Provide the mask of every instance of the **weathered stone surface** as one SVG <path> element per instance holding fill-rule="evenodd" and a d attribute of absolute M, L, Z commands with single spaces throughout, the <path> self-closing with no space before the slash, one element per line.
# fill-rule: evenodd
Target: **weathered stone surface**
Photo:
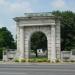
<path fill-rule="evenodd" d="M 59 20 L 54 17 L 56 16 L 51 15 L 53 16 L 49 15 L 45 16 L 47 15 L 41 16 L 43 15 L 39 16 L 32 16 L 28 17 L 30 16 L 26 17 L 28 16 L 23 17 L 19 17 L 15 18 L 15 20 L 17 23 L 17 51 L 21 53 L 16 53 L 18 54 L 17 57 L 20 58 L 24 58 L 28 59 L 29 57 L 30 42 L 31 37 L 33 33 L 37 32 L 41 32 L 45 34 L 47 38 L 47 42 L 48 52 L 48 60 L 51 60 L 51 62 L 56 62 L 54 61 L 58 58 L 60 58 L 60 21 Z"/>

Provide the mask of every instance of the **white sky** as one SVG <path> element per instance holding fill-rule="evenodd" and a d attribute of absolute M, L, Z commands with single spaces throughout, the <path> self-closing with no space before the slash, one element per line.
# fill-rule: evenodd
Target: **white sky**
<path fill-rule="evenodd" d="M 14 21 L 13 20 L 14 17 L 19 16 L 23 16 L 25 12 L 26 13 L 29 12 L 27 13 L 32 12 L 52 12 L 54 10 L 58 10 L 62 11 L 69 10 L 75 12 L 75 0 L 0 0 L 0 27 L 3 27 L 4 26 L 8 28 L 8 30 L 10 30 L 14 36 L 15 39 L 16 31 L 16 26 Z"/>

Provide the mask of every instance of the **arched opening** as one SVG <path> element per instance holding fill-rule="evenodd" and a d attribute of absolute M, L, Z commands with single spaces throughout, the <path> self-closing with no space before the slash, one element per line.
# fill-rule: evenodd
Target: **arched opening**
<path fill-rule="evenodd" d="M 40 32 L 35 32 L 31 35 L 30 40 L 30 58 L 47 58 L 47 38 L 45 34 L 39 31 Z"/>

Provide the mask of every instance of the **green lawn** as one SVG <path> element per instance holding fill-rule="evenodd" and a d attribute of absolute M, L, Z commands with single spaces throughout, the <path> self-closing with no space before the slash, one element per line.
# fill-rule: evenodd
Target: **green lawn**
<path fill-rule="evenodd" d="M 34 58 L 30 58 L 29 61 L 30 62 L 48 62 L 48 58 L 46 57 L 32 57 Z"/>

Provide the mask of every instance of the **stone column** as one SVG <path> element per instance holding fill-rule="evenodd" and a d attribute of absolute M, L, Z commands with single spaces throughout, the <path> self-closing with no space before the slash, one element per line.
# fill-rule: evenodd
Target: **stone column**
<path fill-rule="evenodd" d="M 57 60 L 59 60 L 60 62 L 61 56 L 61 43 L 60 39 L 61 41 L 60 32 L 60 21 L 58 19 L 56 22 L 56 56 Z"/>
<path fill-rule="evenodd" d="M 20 60 L 24 59 L 24 28 L 22 27 L 20 27 L 20 53 L 19 60 L 22 61 Z"/>
<path fill-rule="evenodd" d="M 28 39 L 29 38 L 25 39 L 25 58 L 28 63 L 29 55 L 29 43 Z M 28 35 L 27 34 L 27 36 L 28 36 Z"/>
<path fill-rule="evenodd" d="M 55 43 L 55 25 L 52 25 L 51 28 L 51 62 L 55 62 L 56 58 L 56 54 Z"/>
<path fill-rule="evenodd" d="M 48 54 L 48 60 L 50 60 L 51 56 L 51 32 L 49 32 L 49 34 L 47 36 L 47 42 Z"/>
<path fill-rule="evenodd" d="M 16 23 L 16 27 L 17 39 L 17 49 L 15 58 L 18 59 L 19 57 L 20 51 L 19 53 L 20 48 L 19 44 L 20 46 L 20 40 L 19 42 L 20 38 L 20 30 L 18 24 L 19 23 Z"/>
<path fill-rule="evenodd" d="M 17 50 L 19 50 L 19 26 L 16 27 L 17 37 Z"/>
<path fill-rule="evenodd" d="M 48 60 L 50 60 L 51 56 L 51 44 L 49 42 L 50 41 L 49 39 L 47 44 L 48 44 Z"/>

